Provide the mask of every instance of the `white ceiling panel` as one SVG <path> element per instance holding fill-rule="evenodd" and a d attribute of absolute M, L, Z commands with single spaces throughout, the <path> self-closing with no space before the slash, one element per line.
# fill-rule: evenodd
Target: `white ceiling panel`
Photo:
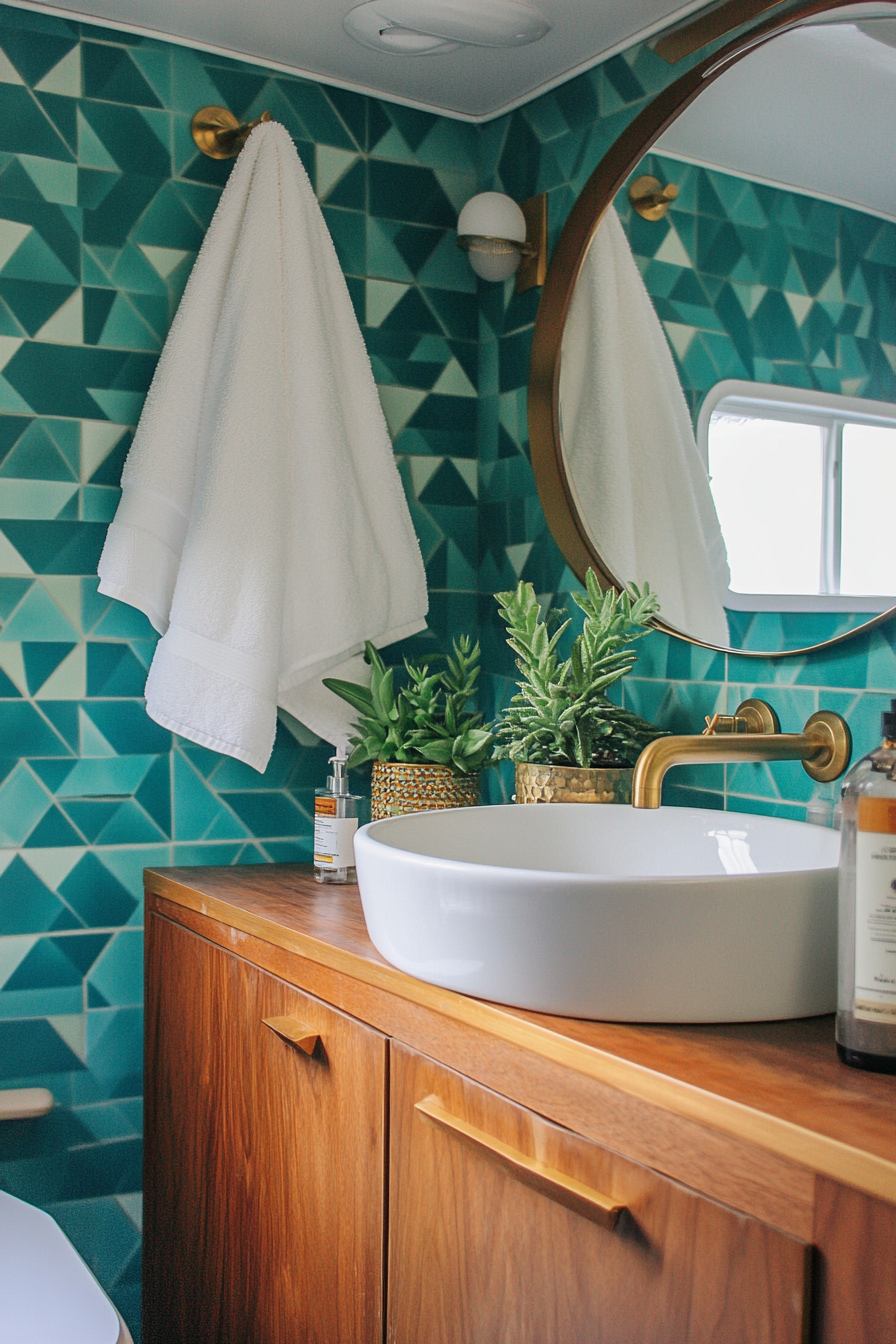
<path fill-rule="evenodd" d="M 705 6 L 704 0 L 533 0 L 551 26 L 546 36 L 527 45 L 505 48 L 466 46 L 440 55 L 410 56 L 372 50 L 357 43 L 343 29 L 343 18 L 358 0 L 211 0 L 74 0 L 45 6 L 37 0 L 17 0 L 20 7 L 105 23 L 235 56 L 465 119 L 486 120 L 522 103 L 638 40 Z"/>

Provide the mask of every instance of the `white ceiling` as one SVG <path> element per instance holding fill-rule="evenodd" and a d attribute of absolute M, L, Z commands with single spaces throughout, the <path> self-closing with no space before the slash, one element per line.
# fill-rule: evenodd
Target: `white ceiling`
<path fill-rule="evenodd" d="M 545 37 L 528 45 L 503 49 L 469 46 L 442 55 L 406 56 L 372 50 L 358 44 L 343 31 L 343 18 L 362 0 L 68 0 L 48 5 L 36 0 L 10 0 L 18 6 L 112 25 L 239 57 L 468 120 L 484 120 L 505 112 L 707 4 L 705 0 L 533 0 L 552 27 Z"/>
<path fill-rule="evenodd" d="M 709 87 L 657 142 L 656 148 L 670 154 L 778 185 L 783 185 L 896 219 L 896 136 L 893 129 L 896 110 L 896 45 L 896 23 L 891 19 L 878 29 L 872 22 L 859 27 L 845 24 L 804 27 L 784 34 L 746 56 Z"/>

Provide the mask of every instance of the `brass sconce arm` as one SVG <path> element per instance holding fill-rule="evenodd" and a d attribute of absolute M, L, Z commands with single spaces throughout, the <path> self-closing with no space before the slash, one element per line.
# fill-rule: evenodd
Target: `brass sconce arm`
<path fill-rule="evenodd" d="M 749 701 L 740 707 L 733 718 L 717 718 L 705 734 L 657 738 L 644 749 L 635 766 L 632 790 L 632 805 L 641 808 L 659 808 L 663 779 L 668 769 L 681 764 L 802 760 L 805 771 L 817 782 L 834 780 L 846 770 L 851 756 L 852 742 L 849 728 L 840 716 L 827 710 L 815 713 L 807 721 L 802 733 L 786 734 L 767 727 L 758 731 L 742 731 L 740 725 L 746 721 L 751 728 L 757 725 L 753 716 L 741 712 L 763 702 Z"/>

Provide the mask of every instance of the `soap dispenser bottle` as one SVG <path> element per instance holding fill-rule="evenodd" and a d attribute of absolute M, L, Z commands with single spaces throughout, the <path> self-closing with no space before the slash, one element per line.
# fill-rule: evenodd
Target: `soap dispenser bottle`
<path fill-rule="evenodd" d="M 336 755 L 329 760 L 334 772 L 328 777 L 326 788 L 315 789 L 314 838 L 314 867 L 316 880 L 321 883 L 342 884 L 356 881 L 353 846 L 354 835 L 359 825 L 359 813 L 362 796 L 351 793 L 348 785 L 346 751 L 344 746 L 337 746 Z"/>
<path fill-rule="evenodd" d="M 859 761 L 843 780 L 840 870 L 839 874 L 839 984 L 836 1038 L 839 1059 L 854 1067 L 896 1075 L 896 700 L 891 701 L 891 710 L 882 714 L 882 745 Z"/>

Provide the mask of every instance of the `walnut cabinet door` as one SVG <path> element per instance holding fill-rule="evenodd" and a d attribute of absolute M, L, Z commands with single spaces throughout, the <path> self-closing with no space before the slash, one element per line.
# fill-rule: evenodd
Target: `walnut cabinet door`
<path fill-rule="evenodd" d="M 792 1237 L 719 1204 L 541 1118 L 403 1046 L 393 1045 L 391 1057 L 389 1284 L 387 1341 L 399 1344 L 804 1344 L 807 1332 L 809 1247 Z"/>
<path fill-rule="evenodd" d="M 382 1341 L 385 1133 L 387 1040 L 378 1033 L 159 915 L 152 915 L 147 937 L 147 1067 L 144 1339 L 150 1344 L 374 1344 Z"/>

